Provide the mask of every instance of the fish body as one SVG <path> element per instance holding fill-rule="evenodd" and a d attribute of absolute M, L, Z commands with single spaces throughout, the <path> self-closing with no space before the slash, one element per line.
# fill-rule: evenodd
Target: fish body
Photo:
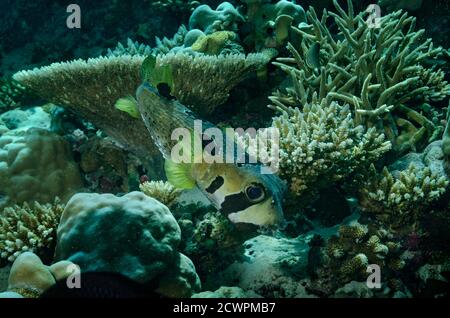
<path fill-rule="evenodd" d="M 210 128 L 216 128 L 210 123 L 202 120 L 202 129 L 199 131 L 194 128 L 196 119 L 192 112 L 176 100 L 169 100 L 159 95 L 158 90 L 148 83 L 144 83 L 137 89 L 136 98 L 138 110 L 152 138 L 166 160 L 166 174 L 169 181 L 175 186 L 181 188 L 191 188 L 196 186 L 204 193 L 214 206 L 227 216 L 233 223 L 248 223 L 260 226 L 270 226 L 284 222 L 281 203 L 285 185 L 275 174 L 261 174 L 261 166 L 257 164 L 243 164 L 214 162 L 210 163 L 200 160 L 193 155 L 191 163 L 173 163 L 171 153 L 175 146 L 187 140 L 173 140 L 172 135 L 173 131 L 180 128 L 188 130 L 193 139 L 205 140 L 205 131 Z M 192 145 L 184 145 L 188 150 Z M 209 135 L 206 139 L 212 139 Z M 190 142 L 189 137 L 186 142 Z"/>

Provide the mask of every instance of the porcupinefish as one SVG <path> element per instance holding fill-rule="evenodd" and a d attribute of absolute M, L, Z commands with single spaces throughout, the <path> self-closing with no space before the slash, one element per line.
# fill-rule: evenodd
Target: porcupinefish
<path fill-rule="evenodd" d="M 165 98 L 153 84 L 146 80 L 144 74 L 144 83 L 137 89 L 136 98 L 131 97 L 119 100 L 116 104 L 117 108 L 126 112 L 133 116 L 142 118 L 152 138 L 165 159 L 165 170 L 168 181 L 176 187 L 182 189 L 191 189 L 197 186 L 215 207 L 224 214 L 234 223 L 245 223 L 260 226 L 272 226 L 284 223 L 282 208 L 282 199 L 286 184 L 274 174 L 261 174 L 261 164 L 218 163 L 216 162 L 208 163 L 203 160 L 193 160 L 189 163 L 176 163 L 172 161 L 171 150 L 181 141 L 172 139 L 172 134 L 175 129 L 185 128 L 193 135 L 199 132 L 194 129 L 196 117 L 189 109 L 176 100 Z M 201 140 L 212 140 L 212 137 L 203 135 L 208 128 L 215 127 L 210 122 L 202 121 L 202 136 L 196 136 Z"/>

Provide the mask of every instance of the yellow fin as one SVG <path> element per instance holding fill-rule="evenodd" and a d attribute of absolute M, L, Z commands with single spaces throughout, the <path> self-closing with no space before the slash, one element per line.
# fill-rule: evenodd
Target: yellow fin
<path fill-rule="evenodd" d="M 130 96 L 129 97 L 121 98 L 117 100 L 114 107 L 129 114 L 130 116 L 134 118 L 138 118 L 140 117 L 140 113 L 139 113 L 136 99 Z"/>
<path fill-rule="evenodd" d="M 181 163 L 174 163 L 173 161 L 166 159 L 165 162 L 165 170 L 168 181 L 170 183 L 175 187 L 181 189 L 190 189 L 194 188 L 196 184 L 194 179 L 192 178 L 191 171 L 191 164 Z"/>

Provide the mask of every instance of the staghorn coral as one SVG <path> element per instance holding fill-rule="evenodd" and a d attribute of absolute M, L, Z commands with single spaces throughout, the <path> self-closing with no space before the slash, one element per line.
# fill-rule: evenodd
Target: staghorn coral
<path fill-rule="evenodd" d="M 173 206 L 181 193 L 181 189 L 176 189 L 173 185 L 166 181 L 147 181 L 140 184 L 139 187 L 144 194 L 157 200 L 169 207 Z"/>
<path fill-rule="evenodd" d="M 398 176 L 394 176 L 386 167 L 378 174 L 374 166 L 370 167 L 370 176 L 360 189 L 360 202 L 363 210 L 383 224 L 384 226 L 403 231 L 417 230 L 417 223 L 425 212 L 430 203 L 436 200 L 445 192 L 449 182 L 445 175 L 438 175 L 427 166 L 421 169 L 411 163 L 408 168 L 400 172 Z"/>
<path fill-rule="evenodd" d="M 311 101 L 313 93 L 317 92 L 320 100 L 326 96 L 352 105 L 356 122 L 383 131 L 393 144 L 393 148 L 400 154 L 414 148 L 423 139 L 428 143 L 438 138 L 438 132 L 443 129 L 407 105 L 415 101 L 440 100 L 449 95 L 449 84 L 442 79 L 443 73 L 437 69 L 428 69 L 423 65 L 425 60 L 434 58 L 443 53 L 442 48 L 434 48 L 431 39 L 422 40 L 425 30 L 415 31 L 416 19 L 398 11 L 381 17 L 381 28 L 371 28 L 364 18 L 366 13 L 354 14 L 351 0 L 348 0 L 348 12 L 344 11 L 335 0 L 334 4 L 338 13 L 324 11 L 322 18 L 318 18 L 312 6 L 307 13 L 308 25 L 304 24 L 299 27 L 293 27 L 293 31 L 298 34 L 299 45 L 287 44 L 292 57 L 278 59 L 277 65 L 289 74 L 293 84 L 284 92 L 275 92 L 275 99 L 288 106 L 302 105 Z M 329 17 L 333 19 L 339 30 L 337 37 L 332 35 Z"/>
<path fill-rule="evenodd" d="M 56 230 L 64 208 L 59 199 L 55 199 L 54 203 L 50 204 L 41 204 L 37 202 L 30 204 L 26 203 L 5 208 L 0 216 L 0 258 L 12 262 L 22 253 L 27 251 L 36 253 L 42 256 L 49 252 L 56 240 Z"/>
<path fill-rule="evenodd" d="M 341 106 L 336 102 L 323 99 L 321 103 L 305 104 L 302 112 L 299 108 L 285 107 L 276 100 L 272 100 L 283 114 L 274 118 L 272 125 L 280 131 L 279 157 L 280 176 L 287 179 L 290 183 L 290 190 L 299 196 L 307 190 L 312 191 L 322 188 L 346 177 L 356 170 L 364 169 L 390 149 L 390 142 L 384 140 L 384 135 L 379 133 L 373 128 L 365 129 L 362 125 L 357 125 L 352 117 L 349 105 Z"/>
<path fill-rule="evenodd" d="M 198 54 L 194 56 L 186 53 L 171 53 L 164 55 L 158 55 L 157 60 L 157 66 L 162 67 L 165 65 L 170 65 L 173 71 L 173 80 L 172 95 L 176 97 L 180 102 L 189 106 L 196 112 L 200 114 L 208 114 L 212 112 L 220 105 L 226 101 L 232 88 L 252 73 L 264 67 L 270 60 L 273 55 L 273 51 L 266 51 L 262 53 L 254 53 L 246 55 L 242 54 L 236 54 L 213 56 Z"/>

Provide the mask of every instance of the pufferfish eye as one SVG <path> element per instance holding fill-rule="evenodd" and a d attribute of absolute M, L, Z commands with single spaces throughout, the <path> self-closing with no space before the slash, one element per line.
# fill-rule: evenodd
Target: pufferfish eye
<path fill-rule="evenodd" d="M 263 186 L 259 184 L 253 184 L 255 183 L 248 185 L 245 190 L 245 193 L 249 201 L 253 203 L 262 201 L 265 197 L 265 191 Z"/>

